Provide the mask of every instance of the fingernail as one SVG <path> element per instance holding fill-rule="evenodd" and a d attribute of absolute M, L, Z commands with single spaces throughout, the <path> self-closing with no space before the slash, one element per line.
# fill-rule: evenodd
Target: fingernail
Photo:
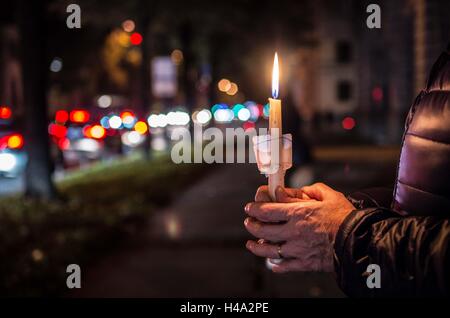
<path fill-rule="evenodd" d="M 249 221 L 249 220 L 247 217 L 244 221 L 244 225 L 247 226 L 247 225 Z"/>
<path fill-rule="evenodd" d="M 252 245 L 252 241 L 250 240 L 249 239 L 246 243 L 246 247 L 247 249 L 251 249 Z"/>
<path fill-rule="evenodd" d="M 269 259 L 269 262 L 273 265 L 278 265 L 282 263 L 282 260 L 280 259 Z"/>
<path fill-rule="evenodd" d="M 244 210 L 246 210 L 244 211 L 248 213 L 251 205 L 251 204 L 252 203 L 247 203 L 245 206 Z"/>

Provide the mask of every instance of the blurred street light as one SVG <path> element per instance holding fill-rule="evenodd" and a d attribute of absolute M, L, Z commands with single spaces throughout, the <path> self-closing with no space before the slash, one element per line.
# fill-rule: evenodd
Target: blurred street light
<path fill-rule="evenodd" d="M 176 65 L 180 65 L 183 61 L 183 54 L 181 50 L 177 49 L 175 49 L 171 54 L 171 58 L 173 63 Z"/>
<path fill-rule="evenodd" d="M 97 101 L 98 106 L 102 108 L 107 108 L 111 106 L 112 102 L 112 97 L 108 95 L 103 95 L 99 97 Z"/>
<path fill-rule="evenodd" d="M 114 115 L 110 117 L 108 123 L 109 121 L 109 124 L 110 128 L 115 129 L 119 129 L 122 125 L 122 120 L 119 116 L 115 115 Z"/>
<path fill-rule="evenodd" d="M 122 27 L 124 31 L 130 33 L 134 31 L 135 27 L 135 22 L 133 20 L 127 19 L 129 20 L 125 20 L 122 24 Z"/>
<path fill-rule="evenodd" d="M 137 32 L 133 32 L 130 37 L 130 41 L 132 45 L 137 46 L 141 44 L 143 40 L 143 38 L 141 34 Z"/>
<path fill-rule="evenodd" d="M 134 130 L 141 134 L 142 135 L 146 134 L 148 130 L 147 124 L 143 121 L 138 121 L 134 126 Z"/>
<path fill-rule="evenodd" d="M 233 96 L 238 92 L 238 87 L 236 83 L 230 83 L 230 87 L 226 92 L 228 95 Z"/>
<path fill-rule="evenodd" d="M 356 122 L 354 118 L 350 117 L 345 117 L 342 121 L 342 127 L 346 130 L 351 130 L 356 126 Z"/>
<path fill-rule="evenodd" d="M 227 92 L 231 87 L 231 82 L 227 79 L 223 78 L 225 79 L 221 79 L 218 83 L 218 89 L 223 92 Z"/>
<path fill-rule="evenodd" d="M 61 71 L 63 66 L 62 59 L 55 57 L 52 61 L 50 65 L 50 71 L 56 73 Z"/>

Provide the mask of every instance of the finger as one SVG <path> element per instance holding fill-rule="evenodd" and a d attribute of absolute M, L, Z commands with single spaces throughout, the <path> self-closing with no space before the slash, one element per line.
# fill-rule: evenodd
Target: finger
<path fill-rule="evenodd" d="M 279 251 L 283 258 L 297 258 L 309 255 L 312 249 L 311 249 L 309 240 L 305 236 L 300 239 L 292 240 L 288 241 L 281 245 L 278 251 L 277 249 L 277 254 Z"/>
<path fill-rule="evenodd" d="M 270 202 L 272 201 L 269 194 L 267 185 L 262 185 L 264 186 L 260 186 L 257 191 L 255 197 L 255 202 Z"/>
<path fill-rule="evenodd" d="M 248 203 L 245 207 L 245 211 L 248 215 L 256 218 L 264 222 L 274 222 L 287 221 L 289 218 L 289 212 L 292 207 L 285 203 L 258 202 Z"/>
<path fill-rule="evenodd" d="M 274 242 L 280 242 L 285 241 L 289 239 L 293 236 L 293 228 L 290 223 L 278 224 L 264 223 L 259 221 L 254 218 L 250 217 L 245 220 L 244 224 L 248 232 L 250 232 L 253 236 Z"/>
<path fill-rule="evenodd" d="M 276 196 L 276 202 L 284 203 L 288 203 L 297 202 L 302 200 L 302 192 L 298 189 L 282 188 L 284 187 L 278 186 L 275 192 Z"/>
<path fill-rule="evenodd" d="M 331 189 L 331 188 L 326 185 L 322 183 L 315 183 L 315 184 L 308 186 L 302 187 L 301 190 L 303 192 L 308 196 L 311 198 L 318 200 L 323 201 Z"/>
<path fill-rule="evenodd" d="M 314 199 L 308 196 L 305 192 L 301 191 L 301 199 L 304 200 L 314 200 Z"/>
<path fill-rule="evenodd" d="M 257 242 L 250 240 L 246 243 L 246 248 L 256 255 L 262 257 L 270 258 L 274 259 L 279 258 L 278 251 L 278 245 L 268 243 L 268 242 L 264 240 L 260 240 Z"/>

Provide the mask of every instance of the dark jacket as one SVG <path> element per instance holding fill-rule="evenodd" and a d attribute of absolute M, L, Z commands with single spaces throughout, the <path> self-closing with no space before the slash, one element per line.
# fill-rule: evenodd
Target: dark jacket
<path fill-rule="evenodd" d="M 335 266 L 338 282 L 343 291 L 350 296 L 362 297 L 373 296 L 423 296 L 450 295 L 450 46 L 436 62 L 431 71 L 426 88 L 419 94 L 410 110 L 406 123 L 394 192 L 378 189 L 358 192 L 349 197 L 359 209 L 347 216 L 340 228 L 335 241 Z M 376 264 L 380 266 L 381 276 L 381 288 L 368 288 L 366 282 L 368 275 L 366 271 L 369 264 Z"/>

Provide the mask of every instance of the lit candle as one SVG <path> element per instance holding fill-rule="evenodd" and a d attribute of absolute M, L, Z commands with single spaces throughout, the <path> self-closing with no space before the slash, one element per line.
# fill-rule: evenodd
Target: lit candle
<path fill-rule="evenodd" d="M 276 199 L 275 192 L 278 186 L 284 187 L 284 179 L 285 171 L 282 166 L 282 151 L 283 147 L 282 140 L 282 120 L 281 101 L 278 97 L 279 93 L 279 73 L 278 56 L 275 52 L 272 75 L 272 98 L 269 98 L 270 109 L 269 118 L 269 127 L 271 143 L 271 169 L 274 172 L 268 175 L 268 183 L 269 193 L 273 201 Z"/>

